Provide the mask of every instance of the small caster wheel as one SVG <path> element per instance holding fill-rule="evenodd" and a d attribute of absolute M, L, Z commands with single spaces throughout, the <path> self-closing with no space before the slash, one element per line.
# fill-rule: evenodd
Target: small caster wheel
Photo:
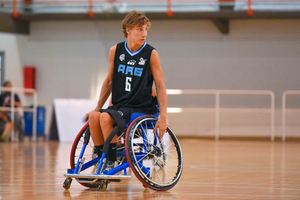
<path fill-rule="evenodd" d="M 146 190 L 148 187 L 144 184 L 143 185 L 143 186 Z"/>
<path fill-rule="evenodd" d="M 69 189 L 71 185 L 72 179 L 68 177 L 69 178 L 66 178 L 63 184 L 63 188 L 67 190 Z"/>
<path fill-rule="evenodd" d="M 98 187 L 100 191 L 105 191 L 107 188 L 107 184 L 108 186 L 109 181 L 105 180 L 101 180 L 99 187 Z"/>

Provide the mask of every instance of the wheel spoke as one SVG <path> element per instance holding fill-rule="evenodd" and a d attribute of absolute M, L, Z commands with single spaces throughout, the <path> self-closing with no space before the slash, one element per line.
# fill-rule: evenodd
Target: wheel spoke
<path fill-rule="evenodd" d="M 129 128 L 131 129 L 126 131 L 132 135 L 127 136 L 127 145 L 130 145 L 130 149 L 126 149 L 128 155 L 131 155 L 132 157 L 129 161 L 134 173 L 139 179 L 143 184 L 153 189 L 160 190 L 165 190 L 169 189 L 175 185 L 179 179 L 182 171 L 181 156 L 181 152 L 179 144 L 173 132 L 168 128 L 165 133 L 163 139 L 159 142 L 159 134 L 153 133 L 153 129 L 158 118 L 148 117 L 139 117 Z"/>
<path fill-rule="evenodd" d="M 132 150 L 132 153 L 136 161 L 139 162 L 144 159 L 150 155 L 150 152 L 146 153 L 145 151 L 145 155 L 141 158 L 142 159 L 136 160 L 136 157 L 134 153 L 134 150 Z M 139 146 L 138 143 L 137 146 Z"/>

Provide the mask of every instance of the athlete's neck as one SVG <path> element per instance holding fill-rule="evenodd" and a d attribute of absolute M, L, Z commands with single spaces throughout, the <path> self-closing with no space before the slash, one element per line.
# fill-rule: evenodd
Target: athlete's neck
<path fill-rule="evenodd" d="M 145 43 L 141 44 L 138 44 L 134 42 L 127 41 L 127 47 L 130 51 L 131 52 L 133 53 L 139 50 L 144 44 Z"/>

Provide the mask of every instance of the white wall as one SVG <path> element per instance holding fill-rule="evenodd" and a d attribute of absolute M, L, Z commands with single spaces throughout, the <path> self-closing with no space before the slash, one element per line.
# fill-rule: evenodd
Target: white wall
<path fill-rule="evenodd" d="M 27 56 L 28 37 L 26 36 L 8 34 L 4 33 L 0 33 L 0 51 L 5 53 L 4 62 L 5 70 L 4 72 L 6 80 L 11 80 L 11 83 L 12 81 L 14 87 L 23 87 L 23 63 L 26 61 L 24 60 Z M 20 94 L 20 95 L 22 99 L 27 98 L 22 94 Z"/>
<path fill-rule="evenodd" d="M 230 22 L 230 32 L 229 36 L 222 36 L 210 20 L 193 20 L 189 21 L 181 20 L 166 20 L 164 21 L 152 21 L 152 27 L 148 33 L 148 43 L 154 46 L 160 54 L 166 84 L 167 88 L 194 89 L 256 89 L 271 90 L 275 92 L 277 108 L 280 104 L 281 95 L 285 89 L 300 89 L 300 81 L 298 77 L 300 73 L 300 20 L 234 20 Z M 108 65 L 108 52 L 110 47 L 118 42 L 124 40 L 119 21 L 38 21 L 31 23 L 31 34 L 27 36 L 4 34 L 0 33 L 0 50 L 5 52 L 6 79 L 11 80 L 16 87 L 22 87 L 23 80 L 22 71 L 25 65 L 36 65 L 36 85 L 39 97 L 39 104 L 47 107 L 47 131 L 52 109 L 53 98 L 97 98 L 101 84 L 105 77 Z"/>

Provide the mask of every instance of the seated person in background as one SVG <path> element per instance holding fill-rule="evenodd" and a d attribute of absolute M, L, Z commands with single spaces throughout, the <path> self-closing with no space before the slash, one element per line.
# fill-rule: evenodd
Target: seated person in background
<path fill-rule="evenodd" d="M 17 112 L 15 112 L 14 117 L 14 127 L 17 132 L 18 130 L 19 141 L 23 141 L 24 137 L 23 129 L 22 124 L 22 119 L 21 115 Z M 0 96 L 0 106 L 5 107 L 11 107 L 11 91 L 7 90 L 8 91 L 4 91 Z M 22 105 L 21 101 L 18 95 L 16 94 L 14 94 L 14 107 L 21 107 Z M 2 116 L 5 115 L 7 120 L 9 122 L 11 122 L 11 112 L 9 111 L 0 111 Z M 10 88 L 12 87 L 12 83 L 10 81 L 6 81 L 3 85 L 3 87 L 7 87 Z M 0 118 L 3 119 L 3 118 L 4 117 Z"/>
<path fill-rule="evenodd" d="M 10 107 L 11 105 L 11 91 L 4 91 L 0 96 L 0 104 L 1 106 Z M 22 105 L 22 104 L 18 95 L 16 94 L 14 94 L 14 107 L 21 107 Z M 7 87 L 10 88 L 12 87 L 12 83 L 10 81 L 6 81 L 5 83 L 4 81 L 3 87 Z"/>

